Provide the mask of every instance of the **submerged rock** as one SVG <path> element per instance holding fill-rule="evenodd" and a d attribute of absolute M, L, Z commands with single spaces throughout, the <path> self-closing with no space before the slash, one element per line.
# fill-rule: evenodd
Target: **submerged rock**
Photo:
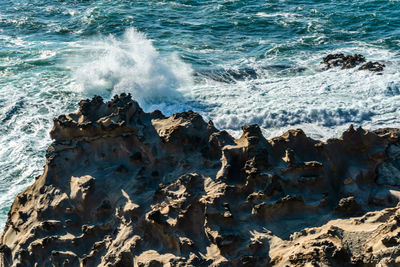
<path fill-rule="evenodd" d="M 400 252 L 397 248 L 400 232 L 400 183 L 398 157 L 399 129 L 381 129 L 373 132 L 351 126 L 340 138 L 322 142 L 308 138 L 302 130 L 291 130 L 271 140 L 265 139 L 257 125 L 242 126 L 243 135 L 236 140 L 226 132 L 217 130 L 211 121 L 207 123 L 199 114 L 189 111 L 166 117 L 159 111 L 145 113 L 130 95 L 122 94 L 107 102 L 98 97 L 80 102 L 78 112 L 56 118 L 50 135 L 54 140 L 47 152 L 44 172 L 33 184 L 17 196 L 11 208 L 5 228 L 0 237 L 0 266 L 107 266 L 210 266 L 303 266 L 309 264 L 326 266 L 371 265 L 397 265 L 400 261 Z"/>

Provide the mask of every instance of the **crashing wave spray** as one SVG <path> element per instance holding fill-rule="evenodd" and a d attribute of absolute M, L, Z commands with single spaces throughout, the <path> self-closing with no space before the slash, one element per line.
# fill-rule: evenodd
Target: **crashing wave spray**
<path fill-rule="evenodd" d="M 108 98 L 113 95 L 124 92 L 129 93 L 146 109 L 154 108 L 155 106 L 173 102 L 178 103 L 182 95 L 179 90 L 191 85 L 192 81 L 191 76 L 192 71 L 190 66 L 181 61 L 176 54 L 163 58 L 154 47 L 151 40 L 147 39 L 145 35 L 130 27 L 120 39 L 113 36 L 104 37 L 91 43 L 88 45 L 89 53 L 88 59 L 75 71 L 75 79 L 78 83 L 79 90 L 89 97 L 95 94 Z"/>

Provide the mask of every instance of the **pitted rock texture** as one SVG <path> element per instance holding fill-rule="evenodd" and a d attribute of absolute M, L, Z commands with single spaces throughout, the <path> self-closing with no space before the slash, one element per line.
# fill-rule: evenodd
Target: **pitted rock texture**
<path fill-rule="evenodd" d="M 166 117 L 160 112 L 145 113 L 129 95 L 122 94 L 105 103 L 101 97 L 80 101 L 78 112 L 56 118 L 50 135 L 55 140 L 47 150 L 47 162 L 43 173 L 34 184 L 18 195 L 11 208 L 6 226 L 0 238 L 0 266 L 253 266 L 376 266 L 400 266 L 400 197 L 399 130 L 393 129 L 368 130 L 350 128 L 339 138 L 320 142 L 307 137 L 302 130 L 290 130 L 281 136 L 269 140 L 265 139 L 257 125 L 243 126 L 243 135 L 236 140 L 226 132 L 217 130 L 211 121 L 206 123 L 199 114 L 189 111 Z"/>

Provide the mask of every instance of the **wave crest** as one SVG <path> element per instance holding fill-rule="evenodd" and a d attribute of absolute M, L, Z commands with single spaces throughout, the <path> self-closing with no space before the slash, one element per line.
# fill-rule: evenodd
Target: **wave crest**
<path fill-rule="evenodd" d="M 78 90 L 89 96 L 96 94 L 107 98 L 112 95 L 124 92 L 129 93 L 145 107 L 156 104 L 160 104 L 171 101 L 175 101 L 182 97 L 179 89 L 192 84 L 191 76 L 192 71 L 190 66 L 181 61 L 177 55 L 173 54 L 163 58 L 154 47 L 151 41 L 143 34 L 133 28 L 129 28 L 120 39 L 113 36 L 103 37 L 93 41 L 88 44 L 86 56 L 81 65 L 75 72 L 75 79 L 78 84 Z"/>

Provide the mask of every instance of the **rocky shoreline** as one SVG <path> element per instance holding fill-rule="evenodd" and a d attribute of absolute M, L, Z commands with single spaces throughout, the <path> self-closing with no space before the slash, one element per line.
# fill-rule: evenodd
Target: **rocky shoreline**
<path fill-rule="evenodd" d="M 54 141 L 47 150 L 45 171 L 31 186 L 17 196 L 10 210 L 5 228 L 0 237 L 0 266 L 157 266 L 304 266 L 308 264 L 312 266 L 400 266 L 400 152 L 400 129 L 381 129 L 373 131 L 350 127 L 340 138 L 321 142 L 307 137 L 302 130 L 291 130 L 276 138 L 265 139 L 257 125 L 243 126 L 243 135 L 236 140 L 226 132 L 217 130 L 211 121 L 207 123 L 199 114 L 189 111 L 166 117 L 159 111 L 145 113 L 130 95 L 122 94 L 105 103 L 101 97 L 80 101 L 78 112 L 54 118 L 54 126 L 50 134 Z"/>

